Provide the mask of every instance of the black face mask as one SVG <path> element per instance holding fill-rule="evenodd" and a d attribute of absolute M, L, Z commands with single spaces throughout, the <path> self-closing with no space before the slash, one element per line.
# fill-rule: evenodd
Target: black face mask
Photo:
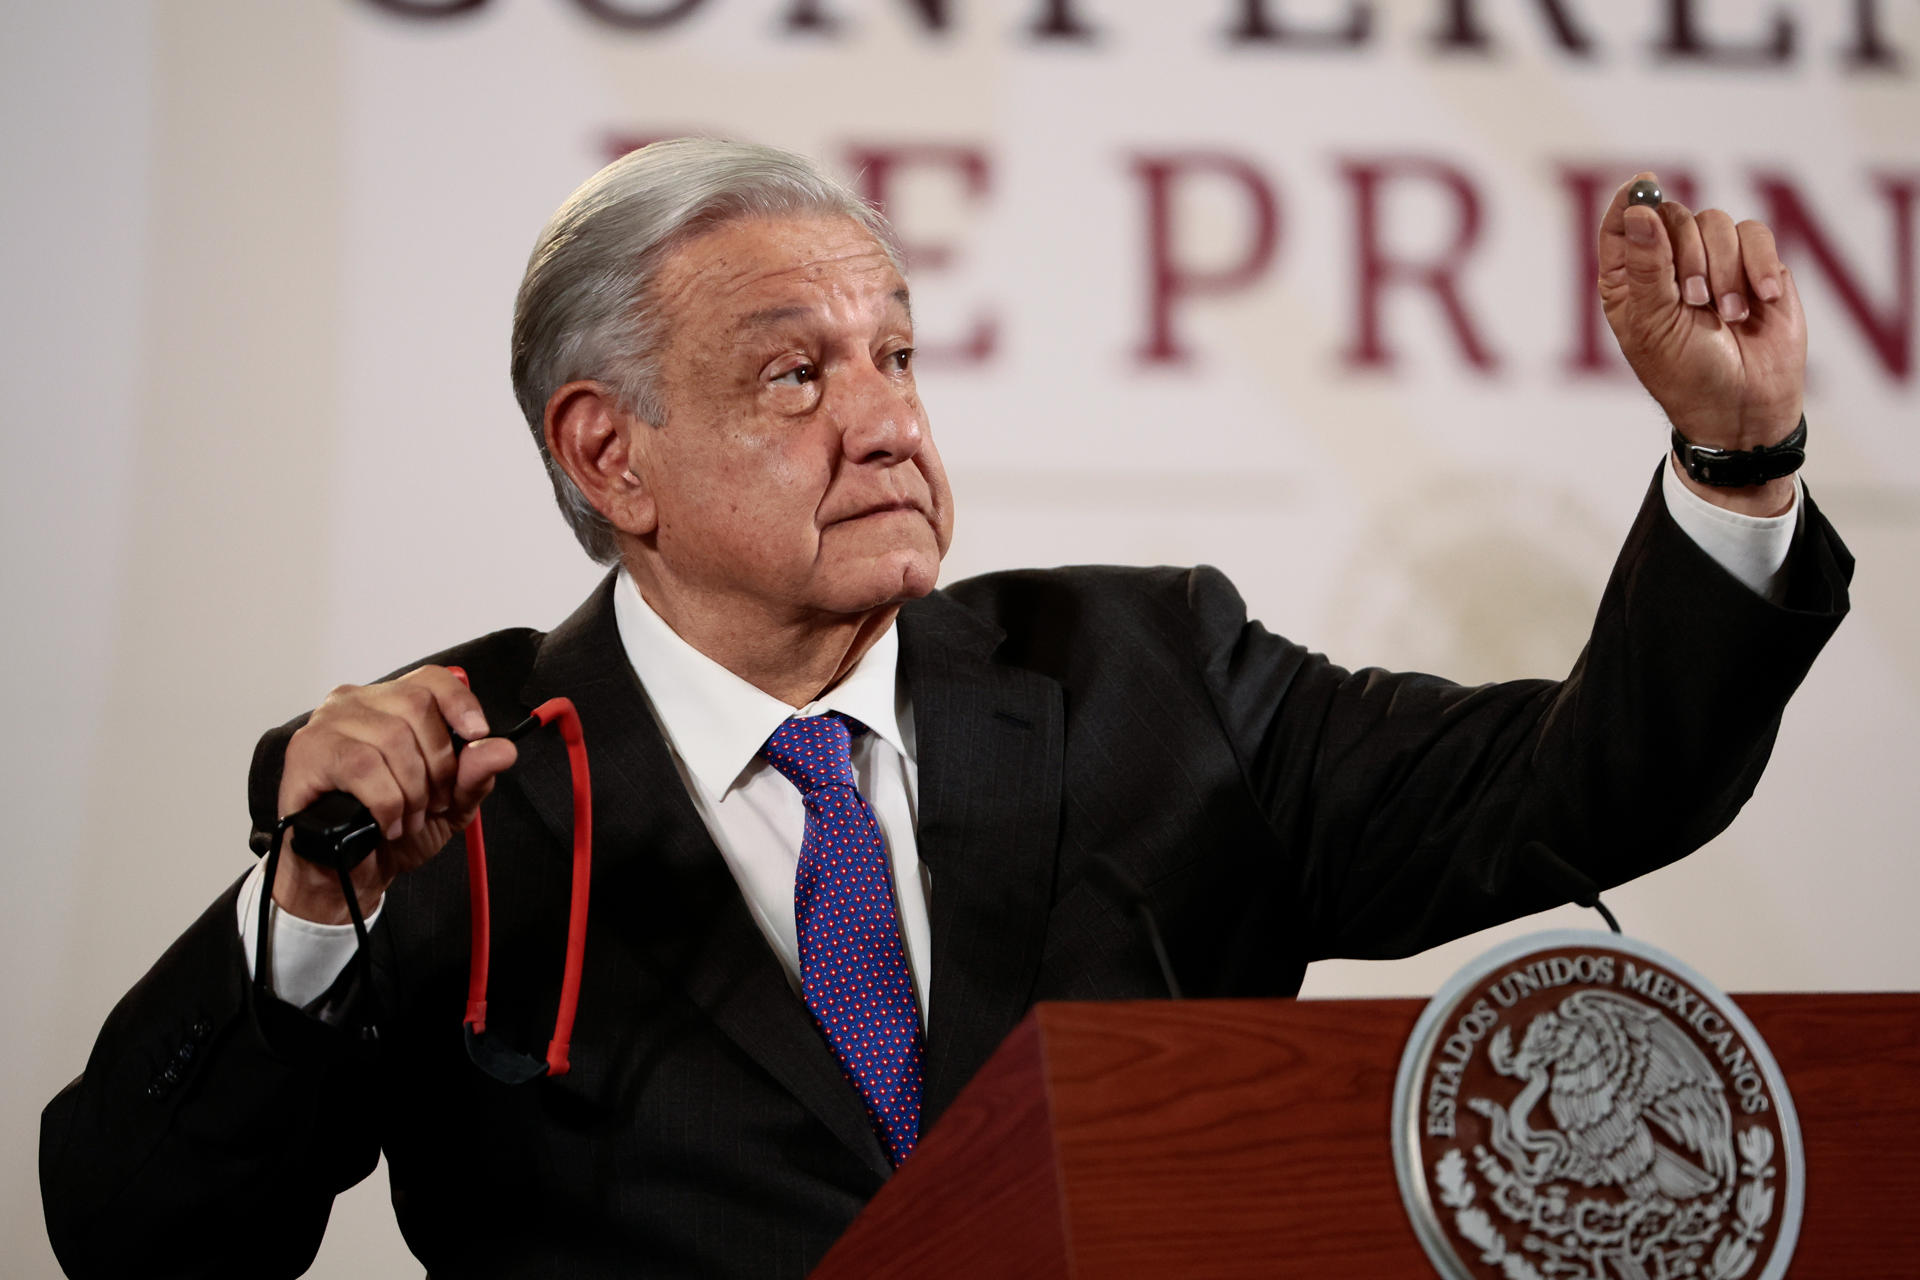
<path fill-rule="evenodd" d="M 590 893 L 592 829 L 590 775 L 580 720 L 572 702 L 563 696 L 541 704 L 527 719 L 499 736 L 514 742 L 540 726 L 557 725 L 567 749 L 572 783 L 573 817 L 573 873 L 566 958 L 555 1026 L 544 1060 L 485 1037 L 490 946 L 490 912 L 482 823 L 478 811 L 464 832 L 469 871 L 472 936 L 468 998 L 463 1020 L 468 1057 L 483 1073 L 505 1084 L 519 1084 L 541 1077 L 568 1073 L 570 1040 L 578 1003 Z M 336 870 L 356 937 L 355 962 L 363 962 L 368 953 L 367 929 L 351 880 L 351 870 L 379 846 L 383 834 L 367 807 L 346 792 L 330 792 L 299 812 L 278 821 L 268 848 L 258 918 L 254 982 L 257 996 L 271 995 L 270 904 L 284 834 L 291 829 L 293 852 L 313 864 Z M 459 668 L 449 668 L 465 684 L 467 677 Z M 456 752 L 466 744 L 455 736 Z M 377 1036 L 377 1008 L 371 1023 Z"/>

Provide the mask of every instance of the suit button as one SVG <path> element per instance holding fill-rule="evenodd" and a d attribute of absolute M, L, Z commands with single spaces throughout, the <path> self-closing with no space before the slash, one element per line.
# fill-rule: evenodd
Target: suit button
<path fill-rule="evenodd" d="M 196 1054 L 198 1044 L 194 1041 L 190 1040 L 181 1045 L 175 1053 L 175 1063 L 184 1066 L 191 1063 Z"/>
<path fill-rule="evenodd" d="M 190 1029 L 190 1035 L 196 1041 L 203 1041 L 211 1034 L 212 1028 L 211 1023 L 204 1019 L 194 1021 Z"/>

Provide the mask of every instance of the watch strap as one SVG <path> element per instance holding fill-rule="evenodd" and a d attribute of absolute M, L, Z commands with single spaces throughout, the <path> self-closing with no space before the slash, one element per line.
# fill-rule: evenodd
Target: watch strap
<path fill-rule="evenodd" d="M 1747 488 L 1792 474 L 1804 464 L 1808 425 L 1803 414 L 1794 430 L 1777 443 L 1748 450 L 1722 450 L 1689 442 L 1675 427 L 1671 435 L 1672 449 L 1688 476 L 1697 482 L 1714 488 Z"/>

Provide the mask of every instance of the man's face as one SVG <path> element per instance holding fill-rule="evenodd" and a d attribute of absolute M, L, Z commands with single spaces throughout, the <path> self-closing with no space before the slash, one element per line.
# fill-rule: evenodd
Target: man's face
<path fill-rule="evenodd" d="M 656 502 L 657 523 L 650 547 L 664 592 L 711 607 L 788 623 L 817 615 L 860 613 L 928 593 L 952 534 L 952 498 L 917 394 L 911 365 L 913 337 L 905 284 L 869 231 L 849 218 L 732 221 L 682 246 L 663 266 L 655 286 L 670 323 L 661 368 L 665 423 L 633 427 L 632 467 Z"/>

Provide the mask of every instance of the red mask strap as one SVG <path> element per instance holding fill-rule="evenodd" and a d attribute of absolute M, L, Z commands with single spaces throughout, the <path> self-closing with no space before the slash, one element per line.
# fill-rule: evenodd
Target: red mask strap
<path fill-rule="evenodd" d="M 570 1041 L 579 998 L 589 911 L 592 847 L 591 777 L 578 713 L 569 699 L 560 696 L 541 705 L 533 714 L 544 724 L 557 724 L 567 749 L 572 783 L 573 819 L 573 865 L 567 951 L 554 1032 L 547 1053 L 548 1075 L 559 1076 L 568 1073 Z"/>
<path fill-rule="evenodd" d="M 526 725 L 557 725 L 567 750 L 572 784 L 573 860 L 568 936 L 560 997 L 553 1034 L 545 1059 L 544 1074 L 557 1077 L 568 1073 L 570 1044 L 580 990 L 590 898 L 592 826 L 590 772 L 578 712 L 570 700 L 560 696 L 537 706 Z M 465 830 L 470 887 L 471 945 L 468 995 L 464 1019 L 471 1047 L 485 1031 L 490 951 L 490 908 L 483 829 L 478 811 Z M 525 1056 L 492 1051 L 475 1055 L 476 1061 L 498 1077 L 515 1081 L 543 1073 L 535 1059 L 509 1064 L 505 1059 Z M 449 668 L 464 684 L 468 682 L 464 670 Z M 489 1061 L 504 1071 L 488 1068 Z"/>

